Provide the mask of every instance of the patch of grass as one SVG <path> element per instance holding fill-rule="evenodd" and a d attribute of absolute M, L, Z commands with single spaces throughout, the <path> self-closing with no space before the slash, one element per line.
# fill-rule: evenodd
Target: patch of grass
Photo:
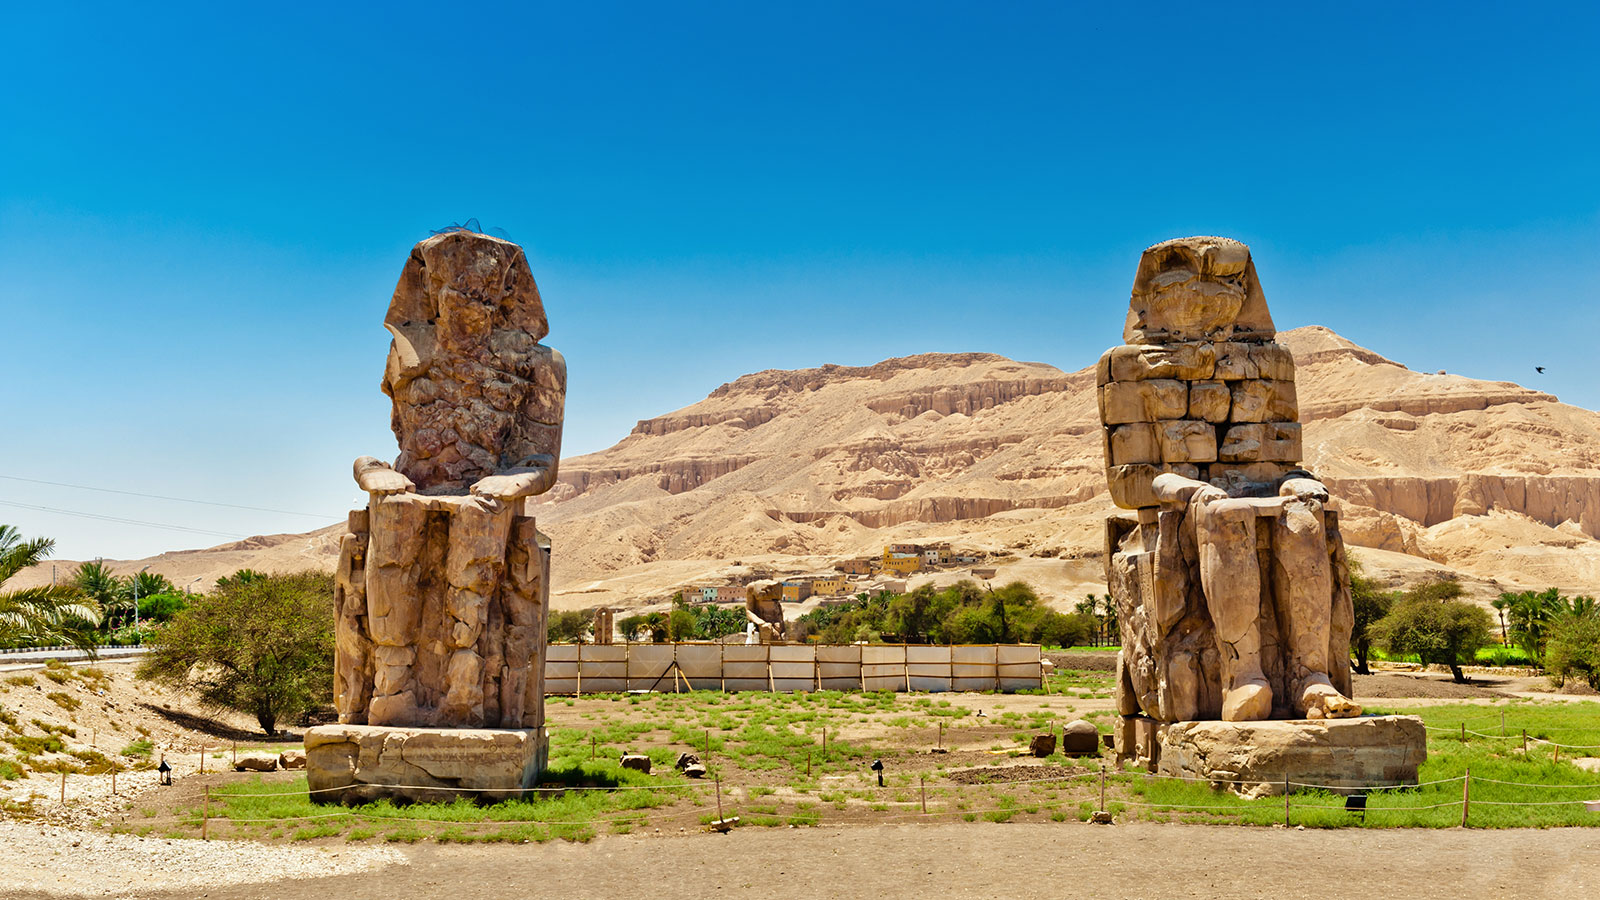
<path fill-rule="evenodd" d="M 31 687 L 36 685 L 33 676 L 25 674 L 6 677 L 5 682 L 8 686 L 25 687 Z"/>
<path fill-rule="evenodd" d="M 153 742 L 144 737 L 125 746 L 119 753 L 124 757 L 149 759 L 153 752 L 154 747 Z"/>
<path fill-rule="evenodd" d="M 46 694 L 46 697 L 65 710 L 69 711 L 75 711 L 81 707 L 81 701 L 74 697 L 63 692 L 51 692 Z"/>
<path fill-rule="evenodd" d="M 1532 744 L 1526 757 L 1521 750 L 1521 729 L 1527 727 L 1530 735 L 1573 744 L 1600 744 L 1600 703 L 1516 703 L 1505 706 L 1507 736 L 1499 738 L 1499 709 L 1465 704 L 1399 711 L 1418 716 L 1435 729 L 1429 732 L 1428 758 L 1419 769 L 1420 787 L 1369 792 L 1365 827 L 1455 827 L 1461 822 L 1462 777 L 1470 771 L 1472 804 L 1467 825 L 1486 828 L 1575 826 L 1600 824 L 1580 801 L 1600 794 L 1600 775 L 1555 760 L 1547 745 Z M 1174 808 L 1184 806 L 1218 807 L 1200 812 L 1211 821 L 1264 825 L 1282 823 L 1285 814 L 1282 796 L 1248 801 L 1199 783 L 1133 778 L 1126 788 L 1143 802 L 1152 804 L 1151 817 L 1193 813 Z M 1290 822 L 1308 827 L 1342 827 L 1362 824 L 1360 816 L 1343 811 L 1343 796 L 1309 789 L 1291 798 Z M 1458 728 L 1465 722 L 1469 733 L 1463 741 Z"/>
<path fill-rule="evenodd" d="M 24 776 L 26 772 L 21 763 L 10 759 L 0 759 L 0 780 L 5 780 L 10 781 L 17 780 Z"/>
<path fill-rule="evenodd" d="M 623 769 L 614 760 L 573 760 L 576 741 L 564 740 L 567 750 L 559 752 L 540 783 L 563 787 L 591 784 L 620 787 L 624 790 L 567 790 L 480 806 L 465 797 L 449 803 L 393 804 L 387 800 L 341 809 L 312 804 L 303 777 L 293 782 L 264 783 L 259 777 L 214 789 L 213 798 L 223 803 L 216 815 L 223 818 L 293 820 L 317 815 L 337 833 L 354 824 L 370 827 L 376 822 L 405 822 L 384 837 L 391 841 L 421 840 L 432 835 L 436 840 L 456 842 L 546 840 L 590 841 L 597 833 L 593 825 L 618 820 L 640 823 L 643 816 L 625 814 L 672 804 L 690 785 Z M 582 754 L 587 757 L 587 744 L 583 741 Z"/>
<path fill-rule="evenodd" d="M 347 842 L 359 842 L 368 840 L 377 835 L 379 830 L 375 827 L 363 826 L 359 826 L 351 829 L 345 836 Z"/>
<path fill-rule="evenodd" d="M 47 735 L 57 735 L 74 739 L 78 736 L 75 729 L 69 726 L 56 725 L 34 718 L 30 722 L 41 731 Z"/>
<path fill-rule="evenodd" d="M 301 841 L 338 835 L 342 833 L 345 826 L 340 824 L 328 823 L 322 823 L 297 829 L 289 836 L 292 841 Z"/>
<path fill-rule="evenodd" d="M 64 685 L 72 679 L 71 673 L 57 669 L 47 669 L 43 673 L 46 678 L 59 685 Z"/>

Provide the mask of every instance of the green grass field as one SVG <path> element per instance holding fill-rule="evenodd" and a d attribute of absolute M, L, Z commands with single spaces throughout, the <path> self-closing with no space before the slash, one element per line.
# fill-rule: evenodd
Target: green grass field
<path fill-rule="evenodd" d="M 722 787 L 723 813 L 751 826 L 896 823 L 923 821 L 1083 821 L 1099 806 L 1099 759 L 1021 758 L 1030 736 L 1082 714 L 1106 730 L 1115 713 L 1074 711 L 1073 700 L 1109 691 L 1109 673 L 1064 671 L 1053 674 L 1048 696 L 983 695 L 979 698 L 893 693 L 723 694 L 714 692 L 586 697 L 582 702 L 552 697 L 552 761 L 542 783 L 569 789 L 557 795 L 479 806 L 469 801 L 399 806 L 385 802 L 350 808 L 315 805 L 306 796 L 304 778 L 293 782 L 242 781 L 214 791 L 212 834 L 286 840 L 402 841 L 579 841 L 648 828 L 697 828 L 717 818 L 716 778 Z M 1429 727 L 1429 755 L 1415 788 L 1370 792 L 1366 817 L 1344 811 L 1344 797 L 1320 790 L 1298 790 L 1290 799 L 1290 822 L 1309 827 L 1458 827 L 1464 778 L 1471 771 L 1470 827 L 1502 828 L 1600 824 L 1580 801 L 1600 799 L 1600 778 L 1569 763 L 1574 754 L 1600 754 L 1600 704 L 1511 701 L 1490 706 L 1467 704 L 1370 711 L 1418 714 Z M 1107 807 L 1121 819 L 1267 825 L 1284 822 L 1283 797 L 1248 800 L 1200 784 L 1116 771 L 1107 761 Z M 705 781 L 684 780 L 671 766 L 682 750 L 696 751 L 711 770 Z M 633 750 L 652 757 L 653 776 L 621 769 L 617 757 Z M 965 754 L 959 763 L 927 751 L 941 735 Z M 189 808 L 171 833 L 195 836 L 201 811 Z M 886 784 L 880 788 L 866 765 L 876 758 L 886 762 Z M 1030 766 L 1022 780 L 1003 764 Z M 1574 746 L 1560 754 L 1540 739 Z M 1522 729 L 1530 735 L 1529 751 L 1522 751 Z"/>

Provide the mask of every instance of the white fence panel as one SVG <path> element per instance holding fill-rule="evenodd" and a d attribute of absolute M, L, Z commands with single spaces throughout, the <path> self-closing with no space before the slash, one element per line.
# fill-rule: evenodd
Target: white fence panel
<path fill-rule="evenodd" d="M 591 645 L 580 645 L 581 689 L 583 693 L 600 692 L 621 692 L 627 690 L 627 659 L 628 645 Z"/>
<path fill-rule="evenodd" d="M 931 646 L 909 645 L 905 648 L 911 690 L 932 692 L 947 691 L 951 689 L 952 677 L 951 647 L 945 646 Z"/>
<path fill-rule="evenodd" d="M 869 645 L 862 647 L 862 688 L 867 691 L 905 691 L 908 675 L 906 659 L 906 649 L 904 645 Z"/>
<path fill-rule="evenodd" d="M 816 648 L 819 674 L 823 690 L 853 691 L 861 689 L 862 661 L 862 645 L 818 645 Z"/>
<path fill-rule="evenodd" d="M 816 648 L 809 645 L 770 645 L 769 656 L 775 689 L 779 691 L 794 691 L 803 692 L 815 690 L 817 677 Z"/>
<path fill-rule="evenodd" d="M 994 690 L 997 685 L 997 651 L 995 645 L 959 645 L 952 647 L 952 690 L 961 691 Z"/>
<path fill-rule="evenodd" d="M 740 690 L 763 691 L 769 689 L 768 668 L 768 645 L 725 645 L 724 650 L 724 682 L 728 691 Z"/>
<path fill-rule="evenodd" d="M 678 645 L 676 658 L 679 668 L 693 690 L 718 690 L 722 689 L 723 669 L 723 645 L 716 643 L 686 643 Z"/>
<path fill-rule="evenodd" d="M 627 650 L 627 690 L 643 690 L 672 691 L 676 689 L 676 682 L 671 671 L 677 645 L 671 643 L 655 644 L 636 643 L 623 645 Z"/>

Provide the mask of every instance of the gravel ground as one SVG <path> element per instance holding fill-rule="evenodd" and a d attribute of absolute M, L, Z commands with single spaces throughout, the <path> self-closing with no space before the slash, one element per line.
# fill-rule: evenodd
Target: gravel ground
<path fill-rule="evenodd" d="M 368 873 L 406 862 L 406 856 L 395 848 L 308 848 L 237 841 L 169 840 L 155 837 L 145 838 L 50 825 L 0 822 L 0 893 L 7 897 L 29 893 L 68 897 L 141 897 L 156 893 L 174 892 L 187 895 L 218 887 L 277 882 L 287 879 L 315 878 Z"/>

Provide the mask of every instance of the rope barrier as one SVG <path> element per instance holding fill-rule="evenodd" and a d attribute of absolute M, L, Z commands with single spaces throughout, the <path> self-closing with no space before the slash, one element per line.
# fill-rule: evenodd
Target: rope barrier
<path fill-rule="evenodd" d="M 1500 806 L 1546 806 L 1584 804 L 1590 801 L 1576 800 L 1548 801 L 1492 801 L 1473 799 L 1473 804 Z"/>
<path fill-rule="evenodd" d="M 1467 729 L 1438 726 L 1424 725 L 1426 730 L 1440 732 L 1446 732 L 1452 735 L 1466 734 L 1484 738 L 1500 740 L 1522 740 L 1522 734 L 1490 734 Z M 1527 741 L 1560 747 L 1564 749 L 1600 749 L 1600 744 L 1594 745 L 1566 744 L 1528 735 Z M 1549 731 L 1561 730 L 1568 731 L 1587 731 L 1591 729 L 1545 729 Z"/>
<path fill-rule="evenodd" d="M 1334 785 L 1308 783 L 1289 781 L 1292 786 L 1329 790 L 1359 790 L 1363 792 L 1370 792 L 1388 790 L 1401 790 L 1462 781 L 1466 776 L 1457 776 L 1450 778 L 1440 779 L 1412 784 L 1379 785 L 1371 786 Z M 1251 783 L 1262 783 L 1259 781 Z"/>
<path fill-rule="evenodd" d="M 1538 784 L 1497 780 L 1479 776 L 1475 776 L 1473 780 L 1477 782 L 1532 788 L 1586 788 L 1592 790 L 1600 791 L 1600 784 Z"/>

